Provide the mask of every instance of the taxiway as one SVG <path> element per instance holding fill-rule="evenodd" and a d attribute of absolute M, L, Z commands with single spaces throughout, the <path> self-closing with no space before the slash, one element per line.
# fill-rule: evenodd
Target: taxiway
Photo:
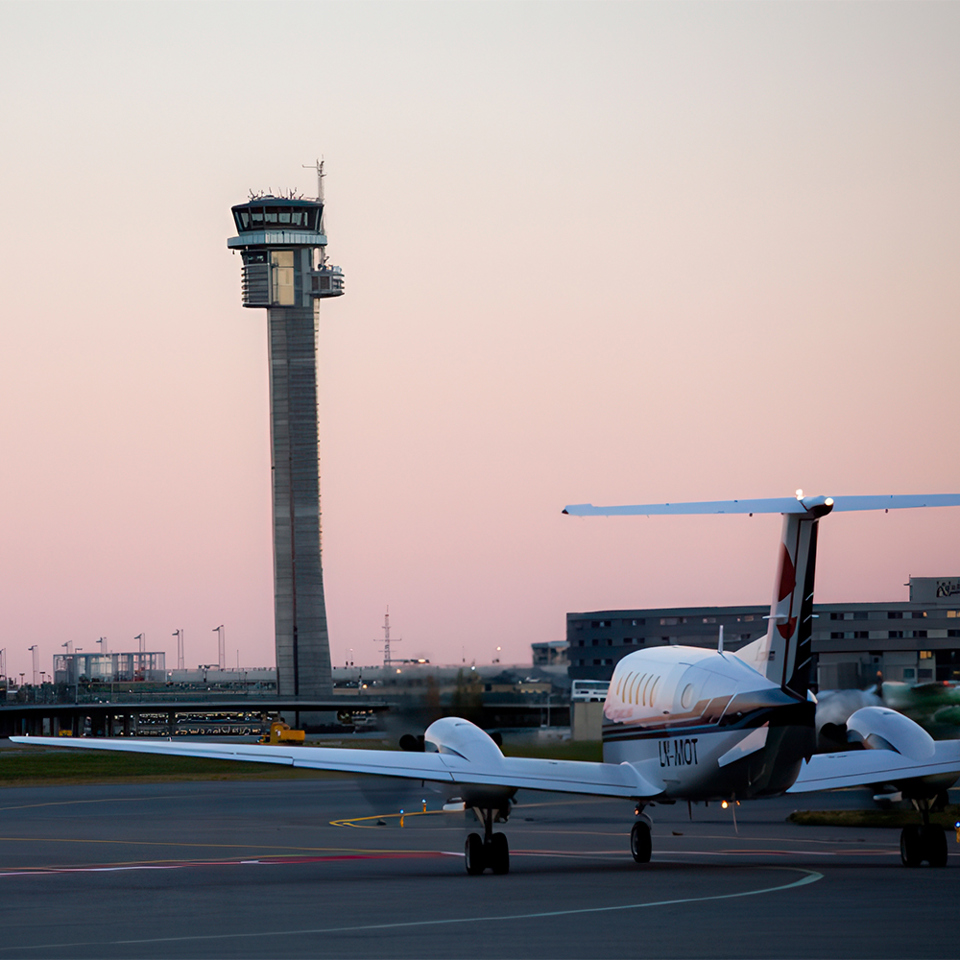
<path fill-rule="evenodd" d="M 468 877 L 462 865 L 463 839 L 472 825 L 462 813 L 440 813 L 441 794 L 392 780 L 332 778 L 313 781 L 223 782 L 11 788 L 0 791 L 0 957 L 17 957 L 594 957 L 956 957 L 960 850 L 950 837 L 951 861 L 946 869 L 900 867 L 897 830 L 797 827 L 784 821 L 791 809 L 860 805 L 865 794 L 848 792 L 743 804 L 736 828 L 730 811 L 695 806 L 691 821 L 685 806 L 654 807 L 654 861 L 639 868 L 627 852 L 632 806 L 627 802 L 526 793 L 504 828 L 511 844 L 511 873 Z"/>

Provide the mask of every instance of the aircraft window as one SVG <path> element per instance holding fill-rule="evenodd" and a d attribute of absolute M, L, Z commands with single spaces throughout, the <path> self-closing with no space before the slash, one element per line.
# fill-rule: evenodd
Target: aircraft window
<path fill-rule="evenodd" d="M 638 674 L 633 674 L 627 691 L 626 702 L 634 702 L 633 696 L 635 687 L 640 678 Z"/>
<path fill-rule="evenodd" d="M 687 684 L 683 690 L 681 696 L 681 707 L 686 710 L 691 708 L 693 697 L 693 684 Z"/>
<path fill-rule="evenodd" d="M 651 706 L 653 705 L 655 696 L 655 692 L 660 679 L 660 677 L 657 677 L 650 691 L 649 702 Z"/>
<path fill-rule="evenodd" d="M 642 701 L 645 706 L 647 703 L 646 695 L 647 693 L 647 689 L 651 683 L 654 679 L 654 675 L 651 674 L 650 678 L 649 678 L 644 686 L 643 691 Z"/>
<path fill-rule="evenodd" d="M 621 676 L 618 682 L 616 689 L 616 694 L 618 698 L 621 697 L 621 690 L 623 686 L 625 678 L 624 676 Z"/>

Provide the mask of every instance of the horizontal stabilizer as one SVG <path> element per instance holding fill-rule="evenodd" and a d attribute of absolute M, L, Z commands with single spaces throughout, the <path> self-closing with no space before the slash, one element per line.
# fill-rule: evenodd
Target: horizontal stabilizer
<path fill-rule="evenodd" d="M 632 516 L 715 514 L 806 514 L 812 498 L 782 497 L 755 499 L 610 506 L 595 506 L 591 504 L 568 505 L 563 512 L 572 516 Z M 832 498 L 833 512 L 956 506 L 960 506 L 960 494 L 845 496 Z"/>

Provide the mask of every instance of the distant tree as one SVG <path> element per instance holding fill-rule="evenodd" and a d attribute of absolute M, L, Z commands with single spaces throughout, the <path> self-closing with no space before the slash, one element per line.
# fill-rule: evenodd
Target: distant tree
<path fill-rule="evenodd" d="M 479 677 L 474 671 L 467 672 L 460 668 L 457 675 L 456 686 L 451 698 L 451 713 L 475 723 L 479 724 L 482 717 L 482 699 L 483 687 Z"/>
<path fill-rule="evenodd" d="M 431 723 L 443 715 L 443 711 L 441 706 L 440 689 L 435 677 L 431 674 L 426 677 L 426 688 L 421 699 L 423 710 L 427 724 Z"/>

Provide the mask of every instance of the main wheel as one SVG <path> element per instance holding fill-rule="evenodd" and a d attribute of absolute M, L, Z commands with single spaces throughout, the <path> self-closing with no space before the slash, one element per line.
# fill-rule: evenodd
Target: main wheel
<path fill-rule="evenodd" d="M 506 835 L 502 833 L 494 833 L 492 836 L 490 846 L 487 852 L 489 863 L 494 874 L 505 874 L 509 872 L 509 849 Z"/>
<path fill-rule="evenodd" d="M 909 826 L 902 829 L 900 841 L 901 856 L 902 864 L 907 867 L 919 867 L 923 859 L 923 846 L 921 836 L 921 828 L 917 826 Z"/>
<path fill-rule="evenodd" d="M 928 861 L 931 867 L 945 867 L 947 863 L 948 851 L 945 831 L 940 827 L 933 825 L 926 825 L 920 828 L 920 840 L 921 858 Z"/>
<path fill-rule="evenodd" d="M 465 847 L 465 862 L 466 870 L 469 875 L 479 875 L 483 873 L 486 866 L 486 859 L 482 837 L 476 833 L 472 833 L 467 836 Z"/>
<path fill-rule="evenodd" d="M 644 821 L 640 820 L 634 823 L 631 831 L 630 842 L 631 853 L 636 863 L 649 863 L 652 853 L 652 844 L 650 826 Z"/>

